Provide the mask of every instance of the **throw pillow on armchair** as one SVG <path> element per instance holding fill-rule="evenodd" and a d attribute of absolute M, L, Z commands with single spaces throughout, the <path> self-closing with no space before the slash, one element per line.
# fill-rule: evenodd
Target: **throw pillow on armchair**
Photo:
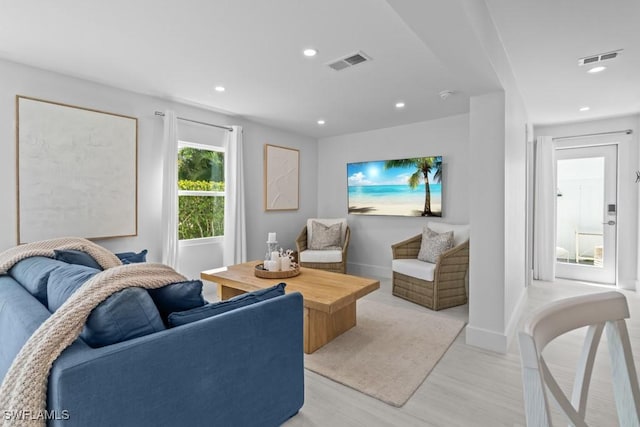
<path fill-rule="evenodd" d="M 453 231 L 450 231 L 442 233 L 438 233 L 425 226 L 423 232 L 420 250 L 418 254 L 417 259 L 424 262 L 437 263 L 442 253 L 445 252 L 453 247 Z"/>
<path fill-rule="evenodd" d="M 309 249 L 316 250 L 341 250 L 342 223 L 338 223 L 328 226 L 316 221 L 312 221 L 312 237 L 309 243 Z"/>

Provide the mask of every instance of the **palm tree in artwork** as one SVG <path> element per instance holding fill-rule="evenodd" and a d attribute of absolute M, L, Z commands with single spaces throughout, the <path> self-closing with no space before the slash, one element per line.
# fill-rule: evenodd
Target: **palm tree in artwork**
<path fill-rule="evenodd" d="M 433 177 L 435 182 L 440 182 L 442 175 L 442 161 L 441 157 L 424 157 L 420 158 L 415 158 L 391 160 L 385 161 L 384 169 L 398 168 L 415 167 L 416 171 L 408 178 L 408 185 L 414 190 L 419 184 L 422 179 L 425 184 L 425 202 L 423 211 L 420 216 L 433 216 L 431 209 L 431 193 L 429 185 L 429 174 L 433 169 L 434 173 Z"/>

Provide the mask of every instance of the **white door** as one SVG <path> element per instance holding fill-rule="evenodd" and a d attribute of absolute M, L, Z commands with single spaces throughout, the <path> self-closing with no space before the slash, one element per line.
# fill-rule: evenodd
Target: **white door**
<path fill-rule="evenodd" d="M 617 155 L 617 145 L 597 146 L 560 149 L 556 150 L 557 168 L 556 277 L 615 285 L 616 281 L 616 271 Z"/>

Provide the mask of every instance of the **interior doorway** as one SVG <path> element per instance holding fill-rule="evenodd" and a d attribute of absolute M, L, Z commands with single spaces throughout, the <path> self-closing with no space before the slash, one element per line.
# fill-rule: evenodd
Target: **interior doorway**
<path fill-rule="evenodd" d="M 560 148 L 556 149 L 557 216 L 556 225 L 556 277 L 584 281 L 616 285 L 617 195 L 617 145 L 601 145 L 588 147 Z"/>

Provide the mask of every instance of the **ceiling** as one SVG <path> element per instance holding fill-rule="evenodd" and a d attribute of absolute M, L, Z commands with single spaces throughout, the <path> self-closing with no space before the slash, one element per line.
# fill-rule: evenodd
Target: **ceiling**
<path fill-rule="evenodd" d="M 535 124 L 548 124 L 638 113 L 640 107 L 640 0 L 485 0 L 488 6 L 502 40 L 527 108 L 531 122 Z M 614 51 L 623 48 L 621 55 L 614 60 L 601 63 L 608 68 L 599 74 L 590 74 L 585 71 L 591 67 L 578 67 L 578 58 Z M 580 112 L 579 107 L 590 106 L 588 111 Z"/>
<path fill-rule="evenodd" d="M 76 0 L 41 1 L 35 0 L 0 0 L 0 58 L 6 59 L 105 84 L 220 111 L 318 138 L 439 118 L 469 111 L 469 97 L 501 88 L 480 43 L 463 14 L 465 0 L 269 0 L 185 0 L 181 1 L 155 0 L 92 2 Z M 558 122 L 640 112 L 640 79 L 638 75 L 640 40 L 634 27 L 640 20 L 640 3 L 636 0 L 562 0 L 486 0 L 509 58 L 533 123 Z M 623 48 L 623 53 L 604 73 L 589 75 L 576 65 L 578 57 Z M 373 60 L 341 71 L 331 70 L 326 64 L 361 50 Z M 312 46 L 320 52 L 313 58 L 304 57 L 301 50 Z M 444 101 L 438 94 L 445 89 L 455 93 Z M 590 105 L 591 111 L 579 114 L 577 107 Z M 420 5 L 420 19 L 416 19 L 412 6 Z M 219 94 L 213 88 L 222 84 L 227 90 Z M 407 104 L 402 110 L 394 108 L 397 101 Z M 322 127 L 316 123 L 319 118 L 327 122 Z"/>

